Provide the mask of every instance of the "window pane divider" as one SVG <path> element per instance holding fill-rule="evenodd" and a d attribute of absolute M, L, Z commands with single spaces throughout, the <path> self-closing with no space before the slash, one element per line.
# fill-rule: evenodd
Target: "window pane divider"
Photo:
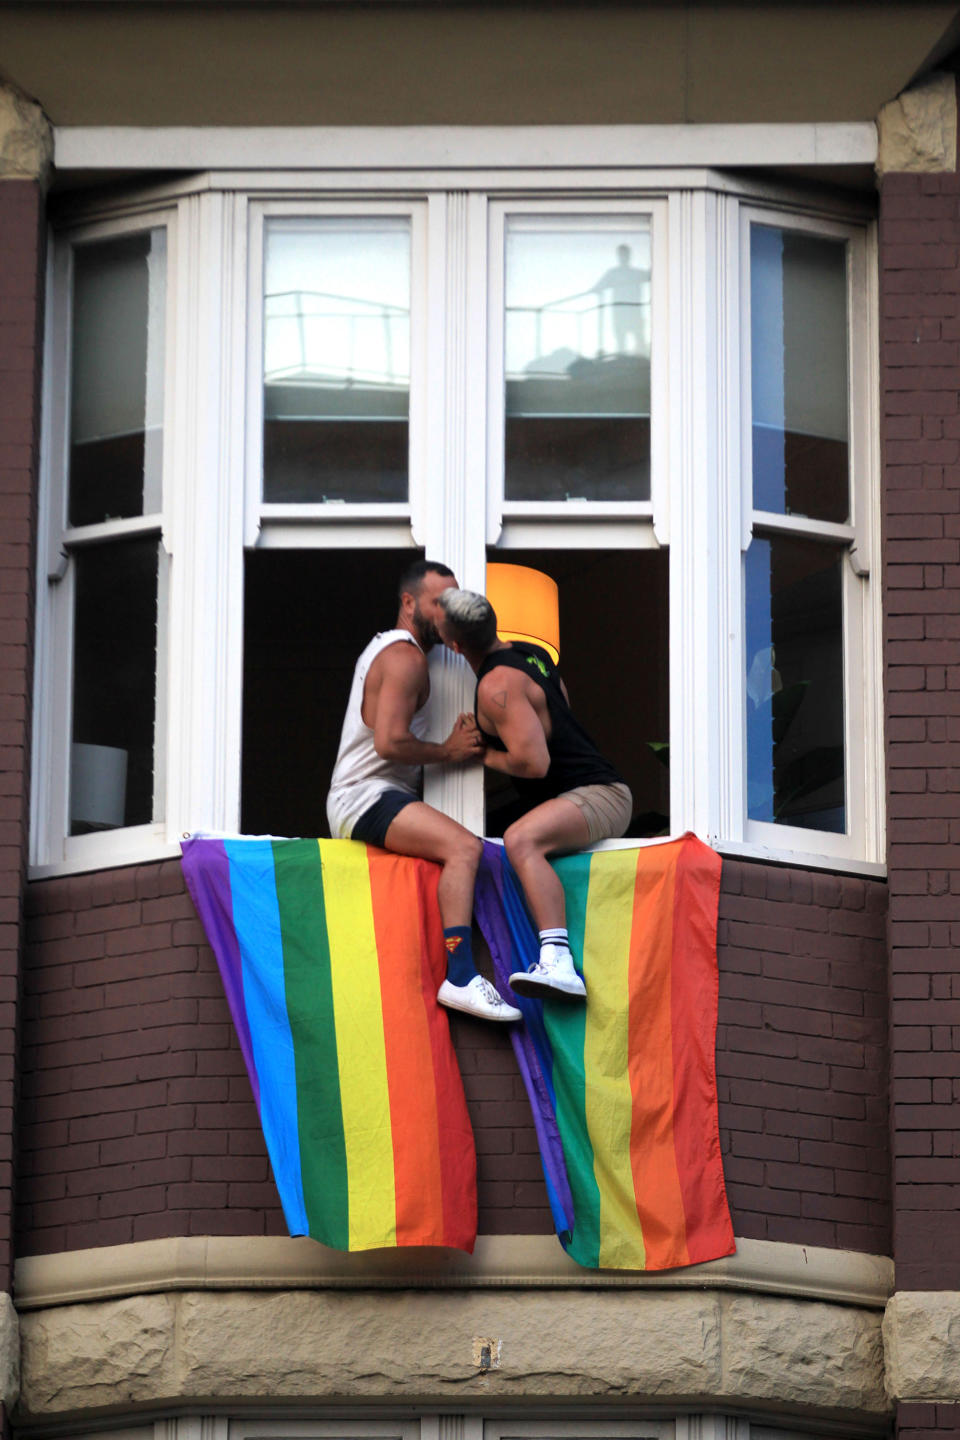
<path fill-rule="evenodd" d="M 772 512 L 753 511 L 753 525 L 755 532 L 779 533 L 807 537 L 844 544 L 853 543 L 857 537 L 857 533 L 853 525 L 818 520 L 807 517 L 777 514 Z"/>
<path fill-rule="evenodd" d="M 503 505 L 503 519 L 524 517 L 567 520 L 574 522 L 608 519 L 637 518 L 653 520 L 653 505 L 651 501 L 622 502 L 612 501 L 571 500 L 531 502 L 525 501 L 505 501 Z"/>
<path fill-rule="evenodd" d="M 302 503 L 304 504 L 273 502 L 262 504 L 260 508 L 261 522 L 265 524 L 272 521 L 334 524 L 346 521 L 408 520 L 412 511 L 409 503 Z"/>
<path fill-rule="evenodd" d="M 77 549 L 111 540 L 119 540 L 163 533 L 165 528 L 163 514 L 129 517 L 70 529 L 66 530 L 62 538 L 64 548 L 70 550 Z"/>

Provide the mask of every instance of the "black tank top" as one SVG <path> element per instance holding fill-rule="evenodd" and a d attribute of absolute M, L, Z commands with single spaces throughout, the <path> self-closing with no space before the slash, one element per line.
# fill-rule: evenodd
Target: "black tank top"
<path fill-rule="evenodd" d="M 504 666 L 521 671 L 539 685 L 545 695 L 551 722 L 551 734 L 547 741 L 550 764 L 546 777 L 536 779 L 510 776 L 522 798 L 539 803 L 582 785 L 624 783 L 623 778 L 600 753 L 592 739 L 574 717 L 564 696 L 557 669 L 549 655 L 541 646 L 513 640 L 509 648 L 495 650 L 484 659 L 477 673 L 477 690 L 481 680 L 494 669 Z M 499 739 L 480 730 L 487 744 L 494 749 L 505 752 L 506 747 Z M 475 715 L 479 729 L 479 719 L 476 715 L 477 701 L 475 692 Z"/>

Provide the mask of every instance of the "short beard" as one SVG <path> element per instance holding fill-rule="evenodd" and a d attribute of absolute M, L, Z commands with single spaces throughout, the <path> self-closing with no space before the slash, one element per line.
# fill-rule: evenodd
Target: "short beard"
<path fill-rule="evenodd" d="M 416 600 L 412 618 L 412 626 L 416 637 L 422 649 L 426 651 L 441 643 L 441 637 L 435 625 L 422 614 L 418 600 Z"/>

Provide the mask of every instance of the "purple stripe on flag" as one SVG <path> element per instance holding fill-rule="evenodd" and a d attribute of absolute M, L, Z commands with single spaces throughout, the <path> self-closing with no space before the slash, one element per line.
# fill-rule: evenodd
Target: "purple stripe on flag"
<path fill-rule="evenodd" d="M 210 839 L 187 840 L 181 844 L 183 873 L 192 898 L 217 959 L 230 1009 L 259 1114 L 260 1108 L 260 1088 L 244 999 L 241 956 L 234 924 L 229 862 L 223 842 Z"/>
<path fill-rule="evenodd" d="M 525 1024 L 511 1027 L 510 1034 L 514 1052 L 531 1104 L 551 1210 L 558 1235 L 573 1231 L 574 1218 L 573 1204 L 557 1122 L 553 1091 L 551 1051 L 543 1023 L 542 1002 L 517 996 L 509 989 L 509 974 L 518 969 L 526 969 L 538 952 L 537 936 L 525 908 L 519 884 L 501 846 L 486 841 L 476 881 L 474 904 L 476 919 L 490 949 L 494 965 L 495 982 L 502 995 L 522 1010 Z"/>

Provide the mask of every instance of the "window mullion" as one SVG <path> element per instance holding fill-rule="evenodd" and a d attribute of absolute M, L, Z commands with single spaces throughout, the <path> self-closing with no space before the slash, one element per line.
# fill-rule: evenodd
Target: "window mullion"
<path fill-rule="evenodd" d="M 684 192 L 671 202 L 671 543 L 670 592 L 671 831 L 692 830 L 705 838 L 719 834 L 724 763 L 721 735 L 721 669 L 715 630 L 726 610 L 721 582 L 721 545 L 717 479 L 719 459 L 718 268 L 720 253 L 718 197 L 702 192 Z"/>
<path fill-rule="evenodd" d="M 210 193 L 186 201 L 177 260 L 177 315 L 173 461 L 178 479 L 165 544 L 171 556 L 167 761 L 170 790 L 168 836 L 172 839 L 185 829 L 237 829 L 239 825 L 239 770 L 243 608 L 243 376 L 235 358 L 243 352 L 245 256 L 243 200 Z"/>
<path fill-rule="evenodd" d="M 430 336 L 435 348 L 428 363 L 432 386 L 437 386 L 443 414 L 434 409 L 429 427 L 431 463 L 425 481 L 422 523 L 418 536 L 428 555 L 451 565 L 461 585 L 480 591 L 485 590 L 486 468 L 485 417 L 475 398 L 486 391 L 486 310 L 487 306 L 486 199 L 481 195 L 454 192 L 431 200 L 430 240 L 442 243 L 442 269 L 430 248 Z M 481 767 L 431 767 L 425 773 L 425 799 L 477 832 L 483 829 L 483 788 Z M 473 680 L 462 661 L 446 652 L 436 653 L 431 668 L 430 736 L 447 735 L 458 713 L 472 706 Z"/>

